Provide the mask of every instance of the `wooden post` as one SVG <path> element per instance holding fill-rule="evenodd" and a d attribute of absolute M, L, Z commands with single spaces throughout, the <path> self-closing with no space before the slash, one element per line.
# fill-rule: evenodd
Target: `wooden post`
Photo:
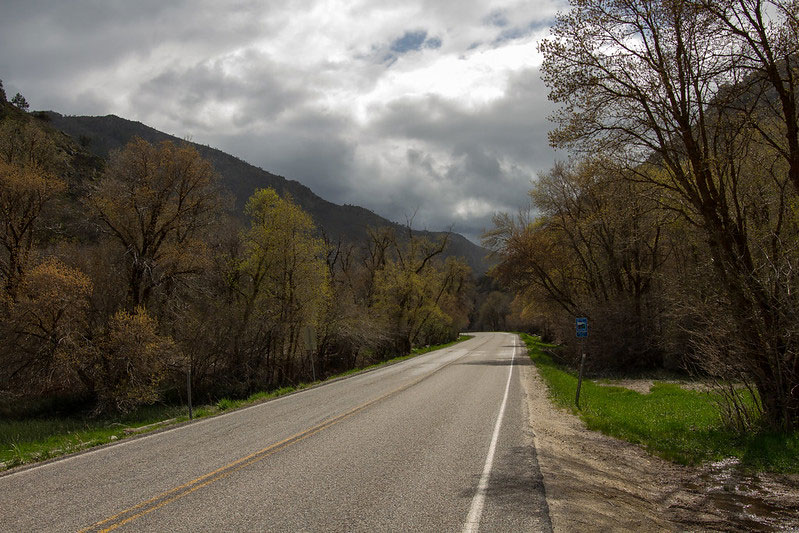
<path fill-rule="evenodd" d="M 578 409 L 580 409 L 580 405 L 579 400 L 580 398 L 581 386 L 583 378 L 583 374 L 585 358 L 585 353 L 583 347 L 581 358 L 578 377 L 578 382 L 577 386 L 575 402 Z M 582 342 L 581 345 L 582 348 Z"/>
<path fill-rule="evenodd" d="M 312 374 L 312 378 L 314 382 L 316 381 L 315 364 L 315 353 L 317 348 L 316 337 L 316 329 L 312 326 L 303 326 L 301 332 L 301 338 L 311 365 Z"/>
<path fill-rule="evenodd" d="M 189 420 L 193 419 L 192 395 L 191 380 L 191 363 L 189 363 L 187 374 L 187 394 L 188 410 Z"/>

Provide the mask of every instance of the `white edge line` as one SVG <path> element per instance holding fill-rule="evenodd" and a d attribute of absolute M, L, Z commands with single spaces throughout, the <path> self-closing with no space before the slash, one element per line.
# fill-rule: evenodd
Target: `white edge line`
<path fill-rule="evenodd" d="M 514 346 L 512 360 L 504 395 L 497 418 L 483 471 L 475 494 L 472 501 L 469 513 L 462 529 L 462 533 L 477 533 L 483 510 L 491 472 L 493 467 L 493 462 L 503 417 L 509 394 L 509 389 L 513 372 L 516 353 L 518 345 L 514 342 Z"/>

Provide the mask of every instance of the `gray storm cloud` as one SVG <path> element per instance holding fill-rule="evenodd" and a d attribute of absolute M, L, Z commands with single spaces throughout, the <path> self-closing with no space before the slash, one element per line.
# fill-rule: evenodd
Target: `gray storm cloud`
<path fill-rule="evenodd" d="M 538 74 L 537 40 L 548 33 L 545 27 L 562 4 L 507 1 L 445 3 L 437 2 L 326 2 L 306 1 L 282 3 L 240 2 L 226 4 L 207 2 L 6 2 L 0 22 L 0 74 L 8 93 L 22 92 L 35 109 L 50 109 L 69 114 L 118 114 L 179 136 L 216 146 L 263 168 L 302 182 L 333 202 L 363 205 L 390 219 L 402 222 L 412 212 L 416 226 L 437 230 L 451 227 L 476 241 L 495 210 L 515 210 L 526 202 L 526 193 L 537 173 L 550 167 L 556 154 L 547 146 L 549 104 Z"/>

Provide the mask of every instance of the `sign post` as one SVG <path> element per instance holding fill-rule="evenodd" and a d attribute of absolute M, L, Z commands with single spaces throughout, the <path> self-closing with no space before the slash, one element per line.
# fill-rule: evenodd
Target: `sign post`
<path fill-rule="evenodd" d="M 192 383 L 191 374 L 191 361 L 189 361 L 187 372 L 187 394 L 188 412 L 189 420 L 193 419 L 192 394 L 191 381 Z"/>
<path fill-rule="evenodd" d="M 316 337 L 316 329 L 312 326 L 304 326 L 301 331 L 301 336 L 307 355 L 309 359 L 312 373 L 312 378 L 315 383 L 316 380 L 314 358 L 314 354 L 317 348 Z"/>
<path fill-rule="evenodd" d="M 585 317 L 576 318 L 575 324 L 576 328 L 576 337 L 580 340 L 579 347 L 581 354 L 580 364 L 578 378 L 577 388 L 576 392 L 575 403 L 578 409 L 581 407 L 579 403 L 585 358 L 585 340 L 588 336 L 588 319 Z"/>

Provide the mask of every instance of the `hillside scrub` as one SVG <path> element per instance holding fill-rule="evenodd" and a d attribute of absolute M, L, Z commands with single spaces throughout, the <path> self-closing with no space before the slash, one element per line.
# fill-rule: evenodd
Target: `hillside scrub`
<path fill-rule="evenodd" d="M 372 228 L 366 242 L 327 241 L 310 218 L 291 198 L 268 188 L 254 191 L 242 216 L 235 216 L 214 168 L 192 146 L 166 142 L 154 145 L 137 138 L 102 162 L 88 154 L 83 147 L 35 117 L 4 103 L 0 117 L 0 410 L 11 414 L 44 405 L 44 415 L 58 402 L 74 411 L 104 417 L 130 412 L 158 402 L 185 402 L 186 376 L 190 373 L 195 400 L 213 402 L 222 397 L 244 398 L 255 392 L 277 390 L 385 360 L 419 347 L 453 340 L 468 324 L 473 288 L 470 269 L 461 260 L 442 259 L 450 240 L 430 241 L 409 230 L 404 236 L 392 229 Z"/>

